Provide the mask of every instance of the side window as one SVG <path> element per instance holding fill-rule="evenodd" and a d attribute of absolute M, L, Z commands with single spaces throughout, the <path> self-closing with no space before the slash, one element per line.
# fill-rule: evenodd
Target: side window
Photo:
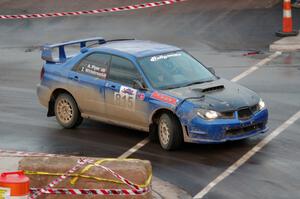
<path fill-rule="evenodd" d="M 92 53 L 94 54 L 89 55 L 81 60 L 81 61 L 77 66 L 75 69 L 76 71 L 92 76 L 102 79 L 105 79 L 107 75 L 107 68 L 108 68 L 111 56 L 107 54 L 96 53 Z"/>
<path fill-rule="evenodd" d="M 133 82 L 133 80 L 137 79 L 141 79 L 140 75 L 138 71 L 134 65 L 128 60 L 120 57 L 114 56 L 112 56 L 108 80 L 119 83 L 123 85 L 132 86 Z"/>

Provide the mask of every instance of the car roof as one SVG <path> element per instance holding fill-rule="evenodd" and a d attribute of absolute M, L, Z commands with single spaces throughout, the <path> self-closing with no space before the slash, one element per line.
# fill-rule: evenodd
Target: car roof
<path fill-rule="evenodd" d="M 101 45 L 95 49 L 103 49 L 101 50 L 107 49 L 111 49 L 123 52 L 132 55 L 136 57 L 143 57 L 160 54 L 181 50 L 180 48 L 173 46 L 150 41 L 136 40 L 125 40 L 121 41 L 111 41 Z"/>

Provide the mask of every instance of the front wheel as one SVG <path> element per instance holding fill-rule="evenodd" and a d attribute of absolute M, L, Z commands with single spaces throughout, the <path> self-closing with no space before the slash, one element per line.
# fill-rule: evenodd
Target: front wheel
<path fill-rule="evenodd" d="M 73 97 L 68 94 L 64 93 L 65 94 L 60 94 L 55 101 L 55 115 L 57 120 L 60 124 L 62 126 L 65 128 L 73 128 L 81 124 L 82 120 L 83 120 L 80 114 L 77 104 L 73 98 Z"/>
<path fill-rule="evenodd" d="M 163 149 L 167 150 L 171 150 L 179 148 L 182 145 L 183 141 L 183 137 L 181 125 L 177 118 L 174 115 L 170 114 L 164 114 L 166 113 L 162 114 L 159 120 L 158 127 L 158 135 L 160 143 Z"/>

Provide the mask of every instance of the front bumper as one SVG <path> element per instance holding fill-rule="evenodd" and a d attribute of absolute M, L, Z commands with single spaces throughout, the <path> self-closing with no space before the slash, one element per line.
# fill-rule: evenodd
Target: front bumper
<path fill-rule="evenodd" d="M 199 117 L 195 117 L 191 120 L 187 126 L 184 138 L 185 142 L 202 143 L 219 143 L 228 141 L 239 140 L 243 139 L 257 135 L 267 132 L 268 128 L 266 126 L 268 118 L 268 110 L 264 109 L 254 114 L 250 119 L 246 120 L 240 120 L 235 117 L 235 119 L 218 119 L 211 121 L 204 120 Z"/>

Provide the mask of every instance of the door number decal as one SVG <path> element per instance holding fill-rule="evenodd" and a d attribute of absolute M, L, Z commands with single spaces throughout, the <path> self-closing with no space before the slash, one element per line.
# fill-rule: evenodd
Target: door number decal
<path fill-rule="evenodd" d="M 129 87 L 123 86 L 121 86 L 119 92 L 114 92 L 114 104 L 118 105 L 130 110 L 134 110 L 135 108 L 135 103 L 137 90 Z"/>

